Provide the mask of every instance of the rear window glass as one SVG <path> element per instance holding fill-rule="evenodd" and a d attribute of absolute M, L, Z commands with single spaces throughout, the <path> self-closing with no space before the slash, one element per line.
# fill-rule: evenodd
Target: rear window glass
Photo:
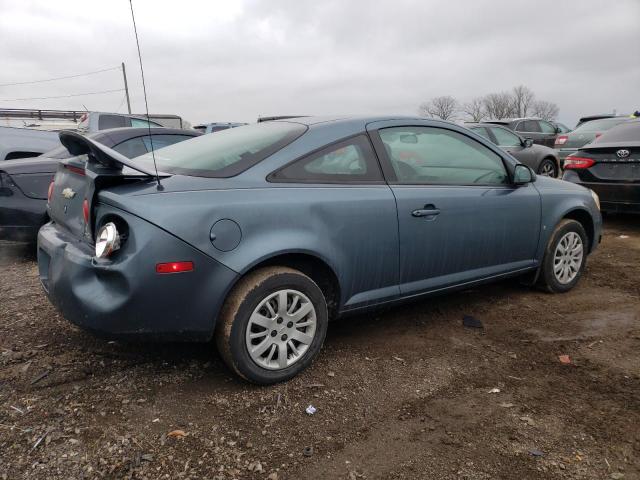
<path fill-rule="evenodd" d="M 595 120 L 589 121 L 583 124 L 576 128 L 573 132 L 599 132 L 607 130 L 615 126 L 628 120 L 627 118 L 615 118 L 611 119 L 605 119 Z"/>
<path fill-rule="evenodd" d="M 214 177 L 230 177 L 241 172 L 263 160 L 298 138 L 306 131 L 307 127 L 301 124 L 285 122 L 267 122 L 223 130 L 213 135 L 206 135 L 195 138 L 187 142 L 183 142 L 172 145 L 154 153 L 158 170 L 168 173 L 193 176 Z M 135 159 L 153 169 L 153 160 L 151 152 Z"/>
<path fill-rule="evenodd" d="M 116 115 L 100 115 L 98 125 L 98 129 L 101 130 L 113 128 L 126 127 L 131 126 L 131 122 L 129 118 L 124 116 Z"/>
<path fill-rule="evenodd" d="M 615 127 L 602 134 L 596 141 L 597 143 L 618 142 L 622 143 L 625 142 L 640 142 L 640 122 L 636 121 L 632 121 Z"/>

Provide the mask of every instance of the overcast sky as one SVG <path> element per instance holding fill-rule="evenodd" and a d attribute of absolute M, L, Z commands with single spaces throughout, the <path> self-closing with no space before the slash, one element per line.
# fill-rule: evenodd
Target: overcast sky
<path fill-rule="evenodd" d="M 339 0 L 233 0 L 183 1 L 133 0 L 145 69 L 150 112 L 179 114 L 192 123 L 206 121 L 254 121 L 258 115 L 377 113 L 417 114 L 418 104 L 434 96 L 451 95 L 461 101 L 523 83 L 535 91 L 537 98 L 556 102 L 560 109 L 559 119 L 573 126 L 580 115 L 613 111 L 628 113 L 640 108 L 640 0 L 511 1 Z M 128 0 L 0 1 L 0 84 L 37 80 L 98 70 L 126 64 L 134 113 L 144 111 L 140 74 Z M 19 101 L 11 99 L 54 96 L 122 89 L 122 74 L 115 70 L 94 75 L 38 84 L 0 87 L 0 107 L 82 109 L 126 112 L 123 92 L 59 99 Z"/>

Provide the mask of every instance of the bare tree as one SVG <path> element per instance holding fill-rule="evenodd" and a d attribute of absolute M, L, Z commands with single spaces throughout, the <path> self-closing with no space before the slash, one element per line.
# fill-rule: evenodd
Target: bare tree
<path fill-rule="evenodd" d="M 485 96 L 482 100 L 487 116 L 492 119 L 504 119 L 513 116 L 513 102 L 511 94 L 507 92 L 502 92 L 500 93 L 492 93 Z"/>
<path fill-rule="evenodd" d="M 471 101 L 464 104 L 462 108 L 462 111 L 469 116 L 470 120 L 474 122 L 479 122 L 484 119 L 487 115 L 482 97 L 474 97 Z"/>
<path fill-rule="evenodd" d="M 532 107 L 533 115 L 541 118 L 545 120 L 555 120 L 559 112 L 559 108 L 555 103 L 547 101 L 542 100 L 534 102 Z"/>
<path fill-rule="evenodd" d="M 513 115 L 519 117 L 526 117 L 530 112 L 535 101 L 535 95 L 533 91 L 524 85 L 520 85 L 513 88 L 512 93 L 512 103 Z"/>
<path fill-rule="evenodd" d="M 458 103 L 452 96 L 442 96 L 436 97 L 427 102 L 420 105 L 419 109 L 419 113 L 424 116 L 435 118 L 439 118 L 443 120 L 450 120 L 454 119 L 455 115 L 458 111 L 459 108 Z"/>

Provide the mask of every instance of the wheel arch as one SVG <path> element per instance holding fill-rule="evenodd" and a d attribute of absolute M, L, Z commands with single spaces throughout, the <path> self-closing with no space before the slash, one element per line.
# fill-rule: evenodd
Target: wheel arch
<path fill-rule="evenodd" d="M 260 259 L 246 267 L 240 274 L 229 291 L 243 278 L 250 273 L 267 266 L 280 266 L 289 267 L 300 271 L 312 279 L 321 288 L 326 300 L 330 319 L 335 318 L 339 310 L 341 303 L 341 288 L 339 278 L 335 271 L 326 260 L 315 254 L 305 251 L 288 251 L 284 252 L 279 252 L 268 257 Z"/>
<path fill-rule="evenodd" d="M 578 222 L 582 225 L 586 232 L 588 237 L 589 245 L 587 251 L 590 252 L 593 247 L 595 239 L 595 227 L 592 216 L 587 210 L 580 208 L 576 208 L 569 211 L 560 219 L 570 219 L 574 220 Z"/>

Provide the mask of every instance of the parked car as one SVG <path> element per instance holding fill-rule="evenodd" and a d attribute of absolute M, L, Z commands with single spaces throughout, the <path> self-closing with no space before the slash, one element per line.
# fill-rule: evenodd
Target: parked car
<path fill-rule="evenodd" d="M 553 148 L 557 134 L 560 132 L 560 129 L 548 121 L 533 117 L 529 118 L 521 118 L 497 120 L 489 120 L 481 122 L 502 125 L 518 133 L 526 138 L 532 138 L 534 143 L 547 146 Z"/>
<path fill-rule="evenodd" d="M 559 177 L 560 168 L 560 164 L 555 150 L 542 145 L 534 145 L 532 139 L 525 139 L 514 132 L 500 125 L 471 123 L 465 125 L 476 133 L 491 141 L 509 153 L 522 163 L 528 166 L 538 174 L 555 178 Z"/>
<path fill-rule="evenodd" d="M 602 210 L 606 212 L 629 212 L 640 213 L 640 120 L 629 120 L 606 131 L 594 141 L 584 146 L 566 158 L 563 179 L 590 188 L 600 196 Z"/>
<path fill-rule="evenodd" d="M 567 156 L 575 152 L 581 147 L 591 142 L 598 137 L 604 132 L 613 127 L 621 123 L 629 120 L 629 117 L 609 117 L 611 118 L 596 119 L 583 123 L 573 131 L 569 133 L 560 135 L 556 138 L 555 145 L 556 151 L 562 166 Z"/>
<path fill-rule="evenodd" d="M 205 134 L 214 133 L 219 131 L 237 127 L 247 125 L 247 123 L 228 123 L 219 122 L 215 123 L 208 123 L 196 125 L 193 128 L 201 133 Z"/>
<path fill-rule="evenodd" d="M 616 117 L 616 115 L 614 114 L 598 114 L 594 115 L 590 115 L 581 117 L 575 127 L 576 129 L 584 123 L 589 122 L 595 120 L 610 118 Z"/>
<path fill-rule="evenodd" d="M 26 128 L 0 127 L 0 167 L 3 160 L 10 160 L 23 158 L 34 157 L 60 146 L 61 146 L 57 133 Z"/>
<path fill-rule="evenodd" d="M 63 145 L 36 158 L 0 162 L 0 239 L 35 242 L 39 228 L 48 221 L 47 206 L 47 198 L 48 190 L 59 163 L 62 159 L 70 159 L 73 155 Z M 106 130 L 88 135 L 92 140 L 112 149 L 128 158 L 132 158 L 148 152 L 150 148 L 149 132 L 147 128 L 122 128 Z M 152 129 L 153 149 L 157 149 L 201 135 L 193 130 L 167 129 Z M 83 158 L 76 158 L 65 167 L 74 171 L 84 172 Z"/>
<path fill-rule="evenodd" d="M 165 148 L 155 154 L 159 176 L 149 153 L 131 160 L 90 139 L 70 132 L 61 134 L 61 140 L 72 153 L 89 155 L 85 174 L 59 165 L 51 192 L 48 211 L 52 221 L 41 228 L 37 239 L 40 280 L 52 303 L 74 324 L 106 336 L 208 341 L 214 337 L 224 361 L 241 377 L 263 385 L 291 378 L 310 364 L 322 347 L 329 319 L 407 300 L 447 292 L 506 277 L 524 276 L 551 292 L 566 292 L 575 286 L 583 272 L 587 255 L 600 242 L 601 220 L 596 197 L 589 189 L 537 175 L 491 142 L 465 128 L 448 122 L 407 117 L 360 117 L 333 119 L 323 117 L 264 122 L 224 131 Z"/>

